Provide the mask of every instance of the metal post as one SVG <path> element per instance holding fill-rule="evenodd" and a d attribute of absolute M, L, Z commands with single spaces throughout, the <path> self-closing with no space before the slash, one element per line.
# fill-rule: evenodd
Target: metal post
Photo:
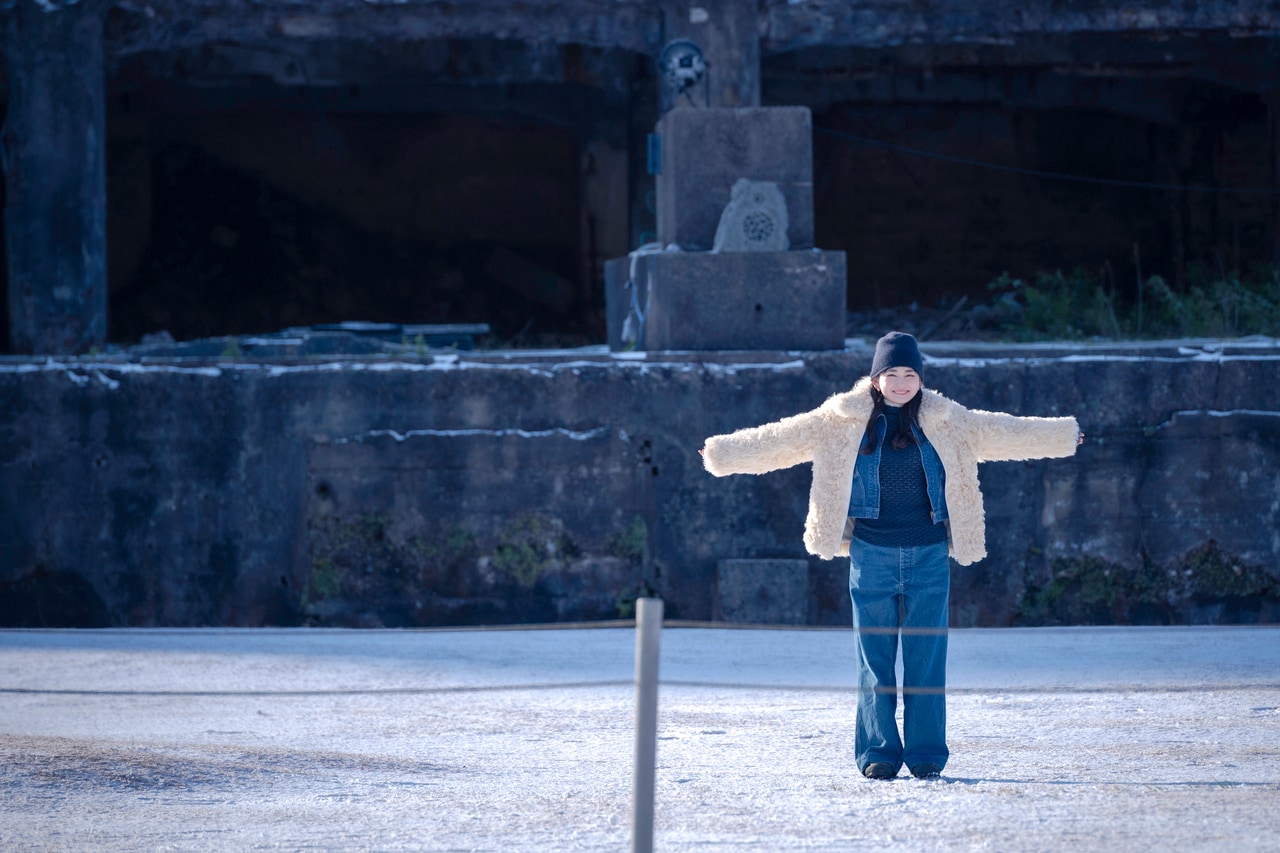
<path fill-rule="evenodd" d="M 652 853 L 653 841 L 659 647 L 660 632 L 663 618 L 663 600 L 654 598 L 639 598 L 637 603 L 636 674 L 636 720 L 632 836 L 632 853 Z"/>

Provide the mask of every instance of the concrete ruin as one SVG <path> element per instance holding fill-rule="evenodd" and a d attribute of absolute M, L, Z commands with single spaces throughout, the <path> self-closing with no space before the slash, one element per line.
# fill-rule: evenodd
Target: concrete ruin
<path fill-rule="evenodd" d="M 841 624 L 847 619 L 844 566 L 808 560 L 799 549 L 805 471 L 713 482 L 696 463 L 704 436 L 812 407 L 865 370 L 867 342 L 847 337 L 843 311 L 981 295 L 995 276 L 1078 266 L 1107 272 L 1118 299 L 1151 273 L 1179 286 L 1205 268 L 1225 274 L 1276 260 L 1280 3 L 1232 2 L 1117 7 L 1099 0 L 1009 5 L 992 0 L 615 2 L 178 0 L 1 0 L 4 203 L 0 360 L 0 625 L 419 625 L 625 617 L 636 594 L 661 593 L 672 618 Z M 1277 620 L 1277 356 L 1272 342 L 1090 346 L 1081 351 L 929 345 L 931 384 L 968 405 L 1033 414 L 1078 413 L 1094 440 L 1079 459 L 991 468 L 991 559 L 956 577 L 954 625 Z M 739 179 L 774 184 L 785 202 L 786 249 L 716 251 L 716 235 Z M 353 319 L 417 329 L 491 329 L 476 353 L 434 347 L 425 332 L 399 341 L 304 333 Z M 762 600 L 762 561 L 776 561 L 787 582 Z M 644 316 L 644 336 L 625 334 L 635 306 Z"/>
<path fill-rule="evenodd" d="M 495 342 L 595 344 L 607 340 L 604 265 L 658 239 L 661 196 L 649 162 L 650 135 L 675 111 L 804 108 L 812 115 L 812 203 L 790 212 L 812 220 L 812 246 L 846 255 L 846 305 L 863 308 L 981 296 L 992 278 L 1060 268 L 1108 269 L 1122 297 L 1141 273 L 1179 284 L 1199 270 L 1242 270 L 1276 259 L 1277 69 L 1273 59 L 1280 7 L 1267 1 L 1173 4 L 922 2 L 616 0 L 605 7 L 583 0 L 550 3 L 326 0 L 308 4 L 230 0 L 4 0 L 0 103 L 6 114 L 4 299 L 0 348 L 12 353 L 84 352 L 166 331 L 179 340 L 350 320 L 492 324 Z M 702 74 L 682 77 L 659 64 L 665 47 L 695 44 Z"/>
<path fill-rule="evenodd" d="M 651 169 L 656 173 L 657 241 L 605 265 L 605 285 L 610 347 L 625 350 L 813 350 L 842 348 L 845 335 L 846 272 L 844 254 L 815 249 L 812 196 L 811 120 L 808 109 L 792 107 L 672 109 L 656 125 Z M 748 225 L 760 238 L 748 239 Z"/>

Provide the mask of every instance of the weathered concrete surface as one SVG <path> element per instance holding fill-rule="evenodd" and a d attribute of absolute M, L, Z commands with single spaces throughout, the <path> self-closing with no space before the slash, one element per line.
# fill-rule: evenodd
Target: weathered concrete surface
<path fill-rule="evenodd" d="M 6 44 L 8 76 L 7 103 L 0 148 L 5 180 L 3 238 L 7 249 L 10 351 L 24 353 L 80 353 L 107 343 L 106 202 L 106 136 L 101 1 L 54 13 L 25 0 L 0 17 L 0 39 Z M 75 55 L 77 62 L 66 62 L 67 54 Z"/>
<path fill-rule="evenodd" d="M 347 0 L 315 2 L 236 0 L 153 0 L 144 7 L 121 3 L 114 14 L 112 35 L 120 53 L 173 48 L 206 42 L 253 41 L 283 37 L 298 41 L 331 39 L 412 41 L 417 39 L 486 37 L 621 47 L 648 53 L 659 45 L 664 30 L 661 4 L 650 0 L 614 0 L 604 5 L 586 0 L 530 3 L 504 0 L 459 4 L 445 0 L 401 0 L 392 4 Z M 761 53 L 788 51 L 818 44 L 889 45 L 915 41 L 978 41 L 1040 33 L 1232 30 L 1243 33 L 1274 33 L 1280 29 L 1280 3 L 1231 0 L 1203 3 L 1114 4 L 1101 0 L 1007 4 L 996 0 L 928 0 L 906 4 L 892 0 L 843 0 L 760 0 L 758 7 Z"/>
<path fill-rule="evenodd" d="M 655 129 L 661 140 L 661 167 L 655 178 L 658 242 L 665 246 L 674 243 L 687 252 L 712 250 L 720 220 L 738 179 L 775 182 L 786 201 L 789 247 L 797 250 L 814 246 L 812 133 L 810 112 L 807 106 L 727 109 L 675 109 L 661 117 Z"/>
<path fill-rule="evenodd" d="M 1188 34 L 1229 33 L 1232 37 L 1269 36 L 1280 32 L 1280 3 L 1230 0 L 1202 3 L 1118 5 L 1100 0 L 1008 4 L 992 0 L 929 0 L 907 4 L 890 0 L 849 3 L 844 0 L 760 0 L 755 25 L 710 3 L 710 20 L 689 23 L 689 10 L 648 0 L 526 2 L 498 0 L 460 4 L 449 0 L 399 0 L 393 3 L 339 0 L 303 3 L 292 0 L 152 0 L 146 4 L 114 3 L 106 16 L 105 51 L 109 64 L 140 56 L 169 57 L 173 77 L 215 79 L 253 75 L 287 85 L 347 84 L 437 74 L 449 80 L 504 79 L 510 80 L 583 79 L 606 86 L 612 51 L 654 60 L 666 39 L 696 37 L 714 54 L 742 58 L 713 70 L 718 105 L 757 103 L 748 65 L 813 48 L 852 49 L 966 45 L 1017 49 L 1020 43 L 1082 35 L 1149 36 L 1160 42 L 1153 63 L 1160 64 L 1163 54 L 1196 49 L 1182 43 Z M 1034 64 L 1043 64 L 1046 47 L 1036 44 Z M 759 33 L 758 48 L 748 43 L 752 33 Z M 1060 47 L 1049 52 L 1072 61 Z M 1119 48 L 1128 59 L 1133 56 L 1126 43 Z M 371 60 L 370 44 L 377 44 L 376 61 Z"/>
<path fill-rule="evenodd" d="M 634 347 L 646 350 L 804 350 L 841 349 L 844 339 L 846 272 L 844 252 L 811 251 L 710 253 L 704 252 L 666 252 L 630 257 L 607 261 L 605 268 L 609 344 L 615 349 Z M 631 314 L 635 336 L 629 341 L 625 335 L 627 314 Z M 637 323 L 636 307 L 645 319 Z"/>
<path fill-rule="evenodd" d="M 719 561 L 716 568 L 716 594 L 712 616 L 718 621 L 738 623 L 803 625 L 807 623 L 809 610 L 809 561 L 801 559 L 728 559 Z"/>
<path fill-rule="evenodd" d="M 929 0 L 907 4 L 885 0 L 850 2 L 843 0 L 808 0 L 802 4 L 785 0 L 762 0 L 762 52 L 780 52 L 818 45 L 881 46 L 908 43 L 986 42 L 1044 33 L 1058 34 L 1112 32 L 1181 33 L 1200 30 L 1230 30 L 1239 34 L 1273 34 L 1280 30 L 1280 3 L 1237 0 L 1200 3 L 1115 4 L 1100 0 L 1079 0 L 1009 4 L 995 0 Z"/>
<path fill-rule="evenodd" d="M 434 39 L 493 39 L 624 48 L 646 53 L 656 53 L 662 34 L 662 16 L 658 4 L 647 0 L 613 0 L 605 6 L 590 0 L 533 3 L 490 0 L 460 4 L 446 0 L 399 0 L 393 3 L 371 3 L 364 0 L 323 0 L 319 2 L 236 0 L 202 0 L 190 3 L 179 0 L 156 0 L 145 7 L 119 6 L 109 33 L 118 54 L 186 48 L 212 42 L 260 43 L 265 41 L 316 42 L 386 41 L 398 43 Z"/>
<path fill-rule="evenodd" d="M 103 359 L 0 360 L 0 623 L 12 625 L 413 625 L 591 619 L 625 614 L 638 592 L 657 591 L 673 619 L 711 618 L 716 563 L 723 559 L 806 558 L 800 541 L 809 473 L 804 466 L 759 477 L 711 478 L 696 455 L 705 437 L 804 410 L 849 387 L 866 369 L 871 349 L 858 341 L 829 353 L 610 354 L 602 349 L 529 353 L 471 353 L 422 358 L 116 361 Z M 1269 342 L 1068 348 L 929 344 L 925 346 L 927 383 L 968 406 L 1035 415 L 1076 414 L 1089 438 L 1073 459 L 985 464 L 989 558 L 954 572 L 953 623 L 959 626 L 1087 622 L 1276 621 L 1280 614 L 1280 346 Z M 811 559 L 810 624 L 847 623 L 846 563 Z"/>

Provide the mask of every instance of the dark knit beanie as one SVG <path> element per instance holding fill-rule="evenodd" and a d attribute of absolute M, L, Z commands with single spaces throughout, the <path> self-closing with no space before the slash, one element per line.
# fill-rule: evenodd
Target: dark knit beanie
<path fill-rule="evenodd" d="M 893 331 L 881 337 L 877 343 L 870 374 L 873 379 L 890 368 L 899 367 L 910 368 L 923 378 L 922 361 L 916 339 L 910 334 Z"/>

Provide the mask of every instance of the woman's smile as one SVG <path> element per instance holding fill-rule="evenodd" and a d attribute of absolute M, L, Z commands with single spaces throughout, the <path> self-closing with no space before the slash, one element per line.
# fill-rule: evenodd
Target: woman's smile
<path fill-rule="evenodd" d="M 880 391 L 890 405 L 901 406 L 913 399 L 922 386 L 922 381 L 917 373 L 910 368 L 900 367 L 894 367 L 885 371 L 872 381 Z"/>

